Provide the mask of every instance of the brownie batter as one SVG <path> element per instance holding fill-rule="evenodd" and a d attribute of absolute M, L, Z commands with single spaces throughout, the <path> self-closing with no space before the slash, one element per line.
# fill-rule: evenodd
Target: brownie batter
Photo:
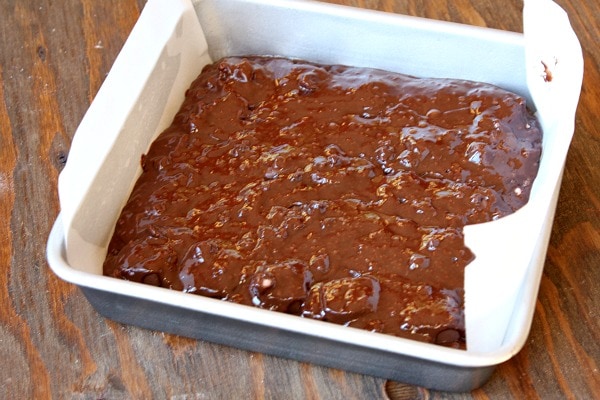
<path fill-rule="evenodd" d="M 106 275 L 359 328 L 456 347 L 464 347 L 463 279 L 465 266 L 475 258 L 464 243 L 462 226 L 498 219 L 526 204 L 541 155 L 541 130 L 522 97 L 488 84 L 446 79 L 421 79 L 374 69 L 319 65 L 298 60 L 255 56 L 226 58 L 205 67 L 186 94 L 185 100 L 172 125 L 159 136 L 142 159 L 143 172 L 119 218 L 104 266 Z"/>

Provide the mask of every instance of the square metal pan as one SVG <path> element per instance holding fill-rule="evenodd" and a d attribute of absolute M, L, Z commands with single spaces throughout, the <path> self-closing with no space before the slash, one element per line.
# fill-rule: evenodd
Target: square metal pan
<path fill-rule="evenodd" d="M 61 210 L 48 240 L 47 254 L 50 267 L 59 277 L 78 286 L 99 313 L 116 321 L 250 350 L 404 382 L 443 391 L 468 391 L 483 385 L 497 365 L 509 359 L 521 349 L 529 332 L 543 265 L 564 162 L 551 171 L 539 193 L 541 212 L 535 222 L 531 251 L 523 262 L 525 275 L 516 284 L 513 309 L 509 310 L 510 320 L 500 346 L 485 352 L 463 351 L 292 316 L 102 276 L 102 262 L 115 221 L 140 171 L 139 160 L 155 136 L 167 126 L 182 101 L 185 90 L 206 63 L 227 55 L 266 54 L 301 58 L 317 62 L 375 67 L 419 76 L 448 77 L 484 81 L 498 85 L 523 95 L 532 103 L 527 78 L 523 35 L 519 34 L 300 0 L 195 0 L 150 0 L 74 137 L 68 162 L 59 179 Z M 559 124 L 556 129 L 570 129 Z"/>

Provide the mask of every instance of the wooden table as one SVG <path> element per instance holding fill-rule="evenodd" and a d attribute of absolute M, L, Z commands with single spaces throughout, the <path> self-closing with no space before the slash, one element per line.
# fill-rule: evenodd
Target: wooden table
<path fill-rule="evenodd" d="M 600 47 L 600 3 L 596 0 L 558 0 L 568 13 L 583 46 L 586 68 L 573 142 L 570 149 L 531 333 L 523 350 L 511 360 L 501 365 L 486 386 L 469 394 L 447 394 L 244 351 L 118 324 L 99 317 L 76 288 L 58 279 L 49 269 L 45 257 L 45 242 L 59 209 L 56 187 L 57 177 L 68 157 L 70 143 L 77 126 L 101 84 L 144 5 L 145 0 L 35 0 L 27 1 L 3 0 L 0 9 L 0 399 L 81 398 L 127 399 L 348 398 L 544 398 L 566 398 L 589 399 L 600 395 L 600 169 L 597 161 L 600 154 Z M 513 0 L 500 3 L 489 0 L 431 1 L 405 0 L 336 0 L 340 3 L 516 31 L 522 29 L 521 2 Z"/>

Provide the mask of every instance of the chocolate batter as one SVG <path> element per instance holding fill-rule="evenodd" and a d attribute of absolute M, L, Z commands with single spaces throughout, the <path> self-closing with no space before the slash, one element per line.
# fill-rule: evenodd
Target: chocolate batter
<path fill-rule="evenodd" d="M 513 212 L 527 202 L 541 153 L 541 130 L 520 96 L 487 84 L 445 79 L 420 79 L 374 69 L 318 65 L 302 61 L 271 57 L 231 57 L 207 66 L 188 91 L 186 98 L 172 125 L 158 137 L 142 160 L 143 171 L 118 221 L 104 267 L 106 275 L 340 324 L 456 347 L 464 347 L 463 286 L 464 267 L 475 257 L 464 244 L 462 226 L 494 220 Z"/>

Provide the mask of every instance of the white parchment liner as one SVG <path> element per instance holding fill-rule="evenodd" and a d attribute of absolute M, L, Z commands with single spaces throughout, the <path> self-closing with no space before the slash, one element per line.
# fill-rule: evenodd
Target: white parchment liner
<path fill-rule="evenodd" d="M 213 22 L 201 27 L 192 5 L 188 0 L 150 0 L 143 11 L 144 23 L 136 26 L 74 137 L 68 162 L 59 179 L 59 192 L 68 264 L 80 274 L 75 279 L 64 269 L 54 269 L 64 279 L 81 282 L 83 273 L 100 275 L 108 241 L 118 215 L 140 170 L 139 159 L 155 136 L 167 127 L 182 101 L 185 89 L 210 59 L 208 46 L 204 34 L 215 35 L 221 25 Z M 545 133 L 543 154 L 540 174 L 534 184 L 530 202 L 517 213 L 497 221 L 465 228 L 466 243 L 476 255 L 476 260 L 467 267 L 465 282 L 468 353 L 494 352 L 502 345 L 510 325 L 528 270 L 542 268 L 563 166 L 574 128 L 574 115 L 581 86 L 583 63 L 579 44 L 562 9 L 549 0 L 526 0 L 524 12 L 525 32 L 525 70 L 529 92 L 528 98 L 533 99 Z M 364 57 L 361 47 L 377 47 L 377 41 L 353 46 L 350 59 L 333 52 L 340 43 L 324 43 L 320 49 L 298 47 L 293 54 L 300 58 L 343 63 L 355 59 L 354 65 L 369 65 L 369 57 Z M 403 72 L 417 75 L 420 65 L 428 77 L 427 61 L 416 56 Z M 382 13 L 366 13 L 366 18 L 375 24 L 385 20 Z M 394 57 L 382 57 L 376 67 L 393 66 Z M 452 26 L 430 22 L 439 30 L 453 32 Z M 529 296 L 524 307 L 533 312 L 535 296 Z M 410 19 L 408 25 L 414 24 L 416 30 L 428 20 Z M 545 80 L 544 63 L 552 74 L 552 81 Z M 452 77 L 462 77 L 457 63 Z M 465 42 L 467 56 L 475 51 Z M 518 71 L 506 71 L 505 76 L 522 73 Z M 196 0 L 194 6 L 202 8 L 202 0 Z M 359 39 L 348 32 L 350 42 Z M 357 16 L 355 11 L 347 11 L 349 17 Z M 98 278 L 99 285 L 108 285 Z M 155 289 L 143 288 L 140 293 Z M 365 35 L 359 30 L 354 35 Z"/>

